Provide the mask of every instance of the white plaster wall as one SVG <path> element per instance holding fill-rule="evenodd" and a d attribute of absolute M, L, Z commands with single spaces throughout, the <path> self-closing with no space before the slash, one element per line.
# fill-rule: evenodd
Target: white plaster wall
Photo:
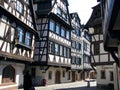
<path fill-rule="evenodd" d="M 0 84 L 2 84 L 2 72 L 4 68 L 8 65 L 14 66 L 13 67 L 15 70 L 16 77 L 15 78 L 16 82 L 15 80 L 16 84 L 16 86 L 20 86 L 23 85 L 23 72 L 25 65 L 23 64 L 16 63 L 8 62 L 0 61 Z M 3 85 L 3 87 L 4 87 L 4 86 Z M 2 87 L 1 86 L 1 88 L 2 88 Z"/>
<path fill-rule="evenodd" d="M 97 84 L 104 85 L 106 85 L 110 83 L 113 83 L 115 81 L 110 81 L 110 73 L 108 72 L 113 71 L 115 71 L 113 69 L 113 65 L 105 65 L 103 66 L 98 66 L 96 67 L 97 73 Z M 105 70 L 106 72 L 106 79 L 101 79 L 101 70 Z M 107 70 L 106 68 L 107 66 Z M 109 68 L 109 69 L 108 70 L 108 68 Z"/>
<path fill-rule="evenodd" d="M 60 71 L 61 76 L 60 74 L 61 78 L 60 76 L 61 83 L 71 82 L 71 78 L 70 80 L 67 80 L 68 76 L 67 73 L 68 73 L 65 68 L 57 67 L 49 67 L 47 71 L 46 72 L 42 72 L 40 69 L 40 67 L 36 67 L 36 76 L 35 83 L 41 85 L 42 85 L 42 79 L 46 79 L 46 83 L 47 85 L 54 84 L 55 84 L 55 76 L 56 70 Z M 52 79 L 48 79 L 48 75 L 49 71 L 52 71 Z M 63 69 L 65 72 L 65 77 L 63 77 Z"/>

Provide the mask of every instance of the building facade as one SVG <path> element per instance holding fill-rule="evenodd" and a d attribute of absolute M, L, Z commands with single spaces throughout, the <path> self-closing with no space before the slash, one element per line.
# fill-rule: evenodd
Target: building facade
<path fill-rule="evenodd" d="M 35 29 L 35 25 L 33 20 L 34 16 L 31 12 L 33 10 L 32 6 L 32 2 L 28 2 L 28 0 L 0 0 L 0 38 L 0 90 L 11 90 L 16 89 L 23 86 L 23 72 L 27 67 L 28 64 L 33 61 L 34 50 L 35 36 L 37 33 Z"/>
<path fill-rule="evenodd" d="M 83 74 L 83 79 L 89 79 L 93 77 L 91 77 L 93 68 L 91 66 L 90 59 L 91 61 L 90 56 L 91 56 L 90 51 L 91 42 L 91 38 L 90 34 L 88 30 L 84 28 L 82 28 L 82 35 L 81 33 L 82 37 L 81 35 L 82 39 L 82 60 Z"/>
<path fill-rule="evenodd" d="M 113 86 L 114 80 L 114 68 L 113 63 L 114 65 L 114 60 L 109 52 L 107 52 L 104 50 L 103 41 L 103 35 L 102 24 L 101 11 L 101 7 L 99 3 L 98 5 L 97 5 L 93 7 L 93 11 L 89 20 L 86 25 L 87 28 L 89 28 L 89 33 L 90 31 L 92 39 L 91 46 L 91 65 L 94 67 L 96 67 L 97 77 L 97 86 L 108 86 L 112 84 Z M 111 90 L 113 88 L 112 86 Z"/>
<path fill-rule="evenodd" d="M 120 10 L 120 1 L 118 0 L 97 0 L 100 1 L 101 5 L 102 18 L 102 22 L 103 26 L 102 28 L 104 32 L 103 31 L 104 39 L 104 49 L 110 53 L 111 53 L 112 57 L 113 57 L 115 62 L 114 67 L 114 90 L 120 90 L 120 67 L 119 69 L 120 65 L 120 49 L 119 45 L 120 39 L 119 33 L 120 35 L 120 12 L 119 14 Z"/>
<path fill-rule="evenodd" d="M 71 45 L 71 25 L 69 13 L 68 6 L 68 1 L 66 0 L 38 0 L 34 0 L 34 9 L 36 13 L 36 21 L 37 25 L 38 33 L 40 37 L 36 42 L 35 53 L 34 59 L 35 61 L 32 68 L 31 67 L 31 72 L 33 69 L 33 74 L 35 77 L 34 79 L 35 85 L 41 85 L 43 84 L 43 80 L 46 80 L 46 84 L 52 84 L 59 83 L 70 82 L 71 80 L 71 70 L 70 72 L 71 64 L 71 54 L 70 56 L 71 50 L 70 51 Z"/>
<path fill-rule="evenodd" d="M 71 32 L 71 64 L 72 78 L 72 82 L 79 80 L 82 80 L 83 78 L 83 66 L 82 62 L 83 64 L 82 59 L 82 40 L 81 35 L 82 31 L 81 26 L 80 19 L 77 13 L 72 13 L 70 14 L 71 20 L 71 24 L 73 28 L 73 30 Z"/>

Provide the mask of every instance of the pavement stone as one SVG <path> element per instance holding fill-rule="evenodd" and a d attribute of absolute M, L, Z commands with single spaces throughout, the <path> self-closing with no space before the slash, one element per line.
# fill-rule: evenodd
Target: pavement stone
<path fill-rule="evenodd" d="M 88 87 L 88 81 L 80 81 L 69 83 L 65 83 L 59 84 L 49 85 L 37 87 L 35 87 L 35 90 L 106 90 L 108 89 L 98 88 L 96 86 L 96 81 L 94 80 L 95 81 L 90 81 L 89 85 L 90 84 Z M 18 90 L 22 90 L 24 89 L 20 89 Z"/>

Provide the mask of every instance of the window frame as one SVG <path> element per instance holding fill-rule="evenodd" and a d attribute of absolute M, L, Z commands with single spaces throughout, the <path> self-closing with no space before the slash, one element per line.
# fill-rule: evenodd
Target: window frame
<path fill-rule="evenodd" d="M 16 9 L 20 14 L 24 14 L 24 4 L 19 0 L 17 0 L 16 5 Z"/>

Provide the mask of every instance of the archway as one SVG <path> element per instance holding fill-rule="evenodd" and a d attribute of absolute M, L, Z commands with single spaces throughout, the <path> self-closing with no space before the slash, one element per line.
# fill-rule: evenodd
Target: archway
<path fill-rule="evenodd" d="M 2 77 L 2 83 L 8 83 L 15 82 L 15 69 L 10 65 L 6 66 L 3 70 Z"/>

